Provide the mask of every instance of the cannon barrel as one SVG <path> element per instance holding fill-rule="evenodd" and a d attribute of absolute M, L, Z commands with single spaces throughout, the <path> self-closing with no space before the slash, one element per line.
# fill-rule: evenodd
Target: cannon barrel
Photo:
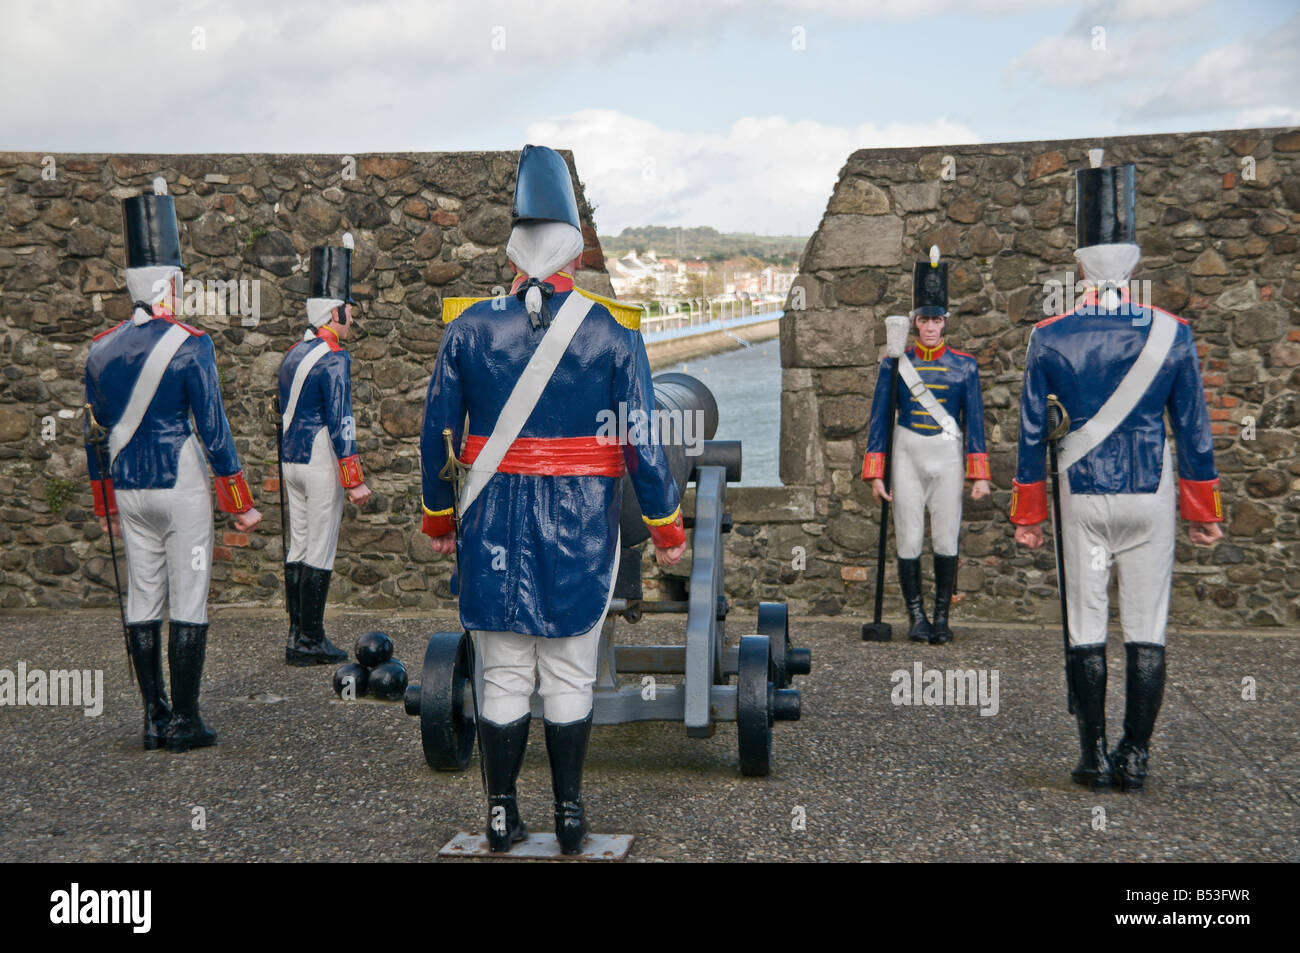
<path fill-rule="evenodd" d="M 739 441 L 712 441 L 720 422 L 717 401 L 706 385 L 695 377 L 680 372 L 664 372 L 653 377 L 657 416 L 655 437 L 660 440 L 671 472 L 682 494 L 698 465 L 719 465 L 727 468 L 727 480 L 733 482 L 740 480 L 741 446 Z M 625 476 L 620 521 L 623 548 L 637 545 L 650 537 L 629 477 Z"/>

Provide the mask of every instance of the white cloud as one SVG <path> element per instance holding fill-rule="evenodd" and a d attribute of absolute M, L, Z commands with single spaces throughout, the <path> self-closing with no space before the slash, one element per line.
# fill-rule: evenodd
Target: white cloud
<path fill-rule="evenodd" d="M 1062 34 L 1045 36 L 1009 64 L 1007 78 L 1015 79 L 1022 73 L 1032 80 L 1057 88 L 1076 89 L 1149 77 L 1177 61 L 1177 55 L 1186 39 L 1182 30 L 1188 14 L 1208 4 L 1209 0 L 1095 0 L 1084 4 Z"/>
<path fill-rule="evenodd" d="M 717 132 L 698 133 L 669 129 L 611 110 L 585 110 L 528 125 L 527 141 L 573 150 L 589 199 L 597 205 L 597 222 L 602 233 L 615 234 L 627 225 L 710 225 L 724 231 L 748 231 L 769 234 L 811 234 L 820 219 L 840 169 L 854 149 L 976 142 L 979 136 L 962 123 L 943 117 L 917 124 L 836 126 L 810 121 L 792 121 L 782 116 L 746 117 Z"/>
<path fill-rule="evenodd" d="M 1300 60 L 1296 57 L 1300 44 L 1300 14 L 1270 31 L 1253 31 L 1228 44 L 1208 50 L 1189 65 L 1165 72 L 1161 79 L 1131 96 L 1126 110 L 1131 118 L 1139 120 L 1228 112 L 1243 126 L 1288 124 L 1300 121 Z"/>

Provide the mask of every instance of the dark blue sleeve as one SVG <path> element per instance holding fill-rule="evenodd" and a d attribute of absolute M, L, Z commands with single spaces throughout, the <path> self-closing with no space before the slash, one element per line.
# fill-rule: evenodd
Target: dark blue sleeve
<path fill-rule="evenodd" d="M 889 409 L 889 388 L 891 384 L 896 359 L 888 356 L 881 364 L 879 369 L 871 406 L 866 453 L 885 453 L 887 429 L 891 423 L 888 419 Z"/>
<path fill-rule="evenodd" d="M 629 427 L 629 437 L 623 448 L 625 464 L 645 521 L 653 527 L 677 515 L 680 500 L 679 491 L 668 465 L 667 458 L 659 441 L 652 438 L 651 427 Z M 619 403 L 627 407 L 626 419 L 630 421 L 637 419 L 654 420 L 654 393 L 649 361 L 640 333 L 620 327 L 615 336 L 614 378 L 612 392 L 614 413 L 619 414 Z"/>
<path fill-rule="evenodd" d="M 1176 445 L 1178 470 L 1181 480 L 1208 481 L 1217 479 L 1212 433 L 1197 354 L 1190 327 L 1180 323 L 1174 351 L 1177 363 L 1176 376 L 1166 406 Z"/>
<path fill-rule="evenodd" d="M 87 439 L 84 444 L 86 452 L 89 478 L 92 482 L 103 479 L 105 475 L 101 473 L 98 463 L 98 455 L 94 446 Z M 101 412 L 93 406 L 92 393 L 92 384 L 88 365 L 84 375 L 85 391 L 85 403 L 92 405 L 92 410 L 98 420 Z M 84 420 L 83 434 L 88 436 L 90 425 L 90 413 L 83 414 Z"/>
<path fill-rule="evenodd" d="M 1036 333 L 1031 333 L 1027 353 L 1021 396 L 1017 470 L 1016 482 L 1026 486 L 1046 480 L 1046 398 L 1049 391 L 1049 386 L 1046 376 L 1044 352 L 1038 345 Z"/>
<path fill-rule="evenodd" d="M 198 435 L 204 447 L 209 464 L 214 474 L 219 477 L 228 477 L 242 472 L 234 442 L 224 410 L 212 341 L 207 335 L 194 336 L 182 346 L 189 354 L 189 367 L 185 376 L 185 389 Z"/>
<path fill-rule="evenodd" d="M 432 536 L 442 536 L 454 528 L 451 518 L 454 504 L 454 492 L 451 482 L 443 479 L 439 475 L 447 460 L 443 429 L 452 428 L 454 446 L 459 448 L 462 440 L 465 408 L 461 376 L 457 358 L 460 327 L 454 320 L 444 331 L 428 390 L 421 432 L 420 450 L 424 531 Z"/>
<path fill-rule="evenodd" d="M 324 402 L 324 413 L 329 436 L 336 456 L 341 461 L 357 454 L 350 382 L 350 355 L 345 351 L 338 351 L 331 354 L 317 365 L 314 376 L 318 376 Z"/>
<path fill-rule="evenodd" d="M 967 455 L 981 455 L 986 453 L 984 410 L 978 364 L 970 360 L 963 386 L 963 408 Z"/>

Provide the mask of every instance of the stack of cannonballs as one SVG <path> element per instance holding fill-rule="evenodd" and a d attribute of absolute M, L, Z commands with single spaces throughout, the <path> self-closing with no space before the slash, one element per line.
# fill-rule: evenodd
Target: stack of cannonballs
<path fill-rule="evenodd" d="M 352 690 L 349 697 L 358 698 L 365 696 L 390 702 L 402 698 L 408 683 L 408 674 L 402 662 L 392 658 L 394 649 L 392 639 L 381 631 L 371 631 L 358 638 L 354 651 L 357 662 L 343 665 L 333 675 L 333 687 L 342 698 L 350 684 Z"/>

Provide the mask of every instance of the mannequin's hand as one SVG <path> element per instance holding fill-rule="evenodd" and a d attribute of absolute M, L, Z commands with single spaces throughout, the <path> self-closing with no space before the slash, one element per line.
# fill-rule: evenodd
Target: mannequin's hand
<path fill-rule="evenodd" d="M 120 537 L 120 519 L 119 514 L 115 513 L 112 516 L 112 531 L 115 537 Z M 99 523 L 101 530 L 106 533 L 109 531 L 107 518 L 103 516 L 99 516 Z"/>
<path fill-rule="evenodd" d="M 664 548 L 656 547 L 655 552 L 656 560 L 659 565 L 664 566 L 674 565 L 680 561 L 685 551 L 685 542 L 677 546 L 669 548 Z"/>
<path fill-rule="evenodd" d="M 1039 523 L 1031 526 L 1027 525 L 1018 526 L 1015 532 L 1015 541 L 1032 549 L 1040 548 L 1044 542 L 1043 525 Z"/>
<path fill-rule="evenodd" d="M 1211 545 L 1223 537 L 1223 532 L 1219 523 L 1213 522 L 1206 523 L 1192 522 L 1188 528 L 1189 539 L 1196 545 Z"/>
<path fill-rule="evenodd" d="M 349 501 L 358 506 L 362 506 L 370 499 L 371 491 L 364 482 L 355 487 L 348 488 L 347 493 Z"/>
<path fill-rule="evenodd" d="M 262 514 L 254 507 L 244 512 L 234 515 L 234 523 L 238 530 L 242 532 L 247 532 L 251 530 L 259 524 L 262 518 Z"/>
<path fill-rule="evenodd" d="M 973 482 L 971 490 L 971 500 L 979 500 L 988 496 L 991 491 L 989 480 L 979 479 Z"/>
<path fill-rule="evenodd" d="M 876 478 L 871 481 L 871 487 L 873 496 L 877 503 L 884 501 L 892 501 L 892 495 L 886 490 L 884 482 L 882 478 Z"/>
<path fill-rule="evenodd" d="M 455 532 L 431 539 L 434 551 L 441 554 L 447 555 L 455 552 L 456 547 Z"/>

